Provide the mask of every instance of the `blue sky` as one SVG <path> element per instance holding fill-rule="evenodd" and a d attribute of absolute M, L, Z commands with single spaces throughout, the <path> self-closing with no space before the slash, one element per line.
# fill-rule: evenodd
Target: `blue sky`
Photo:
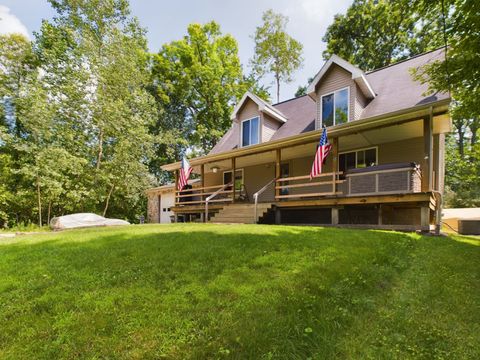
<path fill-rule="evenodd" d="M 313 76 L 323 64 L 322 53 L 326 45 L 321 40 L 327 27 L 333 20 L 333 16 L 337 13 L 344 13 L 352 0 L 243 0 L 239 1 L 225 0 L 192 0 L 188 1 L 142 0 L 130 0 L 132 13 L 139 18 L 141 25 L 147 28 L 150 51 L 157 51 L 163 43 L 181 38 L 185 33 L 188 24 L 193 22 L 204 23 L 215 19 L 220 25 L 223 33 L 230 33 L 236 38 L 239 44 L 239 55 L 243 65 L 246 69 L 253 52 L 253 43 L 251 36 L 261 21 L 262 12 L 270 8 L 289 17 L 287 31 L 304 45 L 304 66 L 294 74 L 294 83 L 282 85 L 281 92 L 281 101 L 293 97 L 298 86 L 306 84 L 308 78 Z M 4 33 L 16 31 L 26 33 L 32 38 L 32 32 L 39 29 L 42 19 L 51 18 L 54 14 L 47 0 L 0 0 L 0 33 Z M 269 85 L 272 79 L 265 79 L 265 84 Z M 272 96 L 275 88 L 271 86 Z"/>

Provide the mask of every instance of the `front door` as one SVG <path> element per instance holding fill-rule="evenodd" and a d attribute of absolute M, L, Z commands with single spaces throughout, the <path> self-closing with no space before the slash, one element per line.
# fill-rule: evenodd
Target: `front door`
<path fill-rule="evenodd" d="M 235 186 L 236 198 L 238 199 L 241 194 L 242 189 L 244 182 L 244 174 L 243 169 L 236 169 L 235 174 Z M 230 170 L 228 171 L 223 172 L 223 185 L 234 182 L 232 180 L 232 171 Z"/>

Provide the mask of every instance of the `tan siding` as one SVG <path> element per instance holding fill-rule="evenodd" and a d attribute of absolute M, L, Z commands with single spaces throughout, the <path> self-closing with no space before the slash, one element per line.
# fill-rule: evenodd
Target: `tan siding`
<path fill-rule="evenodd" d="M 353 110 L 354 112 L 354 120 L 356 120 L 360 119 L 364 108 L 365 108 L 367 104 L 367 100 L 358 86 L 358 85 L 355 84 L 355 97 L 354 95 L 355 105 Z"/>
<path fill-rule="evenodd" d="M 253 101 L 249 99 L 248 99 L 240 111 L 238 112 L 237 117 L 239 121 L 240 121 L 252 118 L 260 115 L 258 108 L 258 105 Z"/>
<path fill-rule="evenodd" d="M 263 121 L 261 133 L 262 137 L 262 142 L 265 142 L 270 140 L 280 126 L 280 123 L 276 120 L 265 114 L 263 116 Z"/>
<path fill-rule="evenodd" d="M 314 154 L 311 156 L 293 159 L 289 161 L 290 173 L 290 177 L 299 176 L 304 176 L 310 174 L 311 168 L 314 158 Z M 294 188 L 289 190 L 289 194 L 314 193 L 331 191 L 332 187 L 329 185 L 319 185 L 315 186 L 299 188 Z M 328 156 L 326 161 L 323 167 L 323 173 L 331 172 L 332 166 L 332 157 Z M 317 182 L 329 180 L 326 176 L 313 181 Z M 308 181 L 303 180 L 295 183 L 303 183 Z"/>
<path fill-rule="evenodd" d="M 415 162 L 418 164 L 422 165 L 424 159 L 423 150 L 423 137 L 416 138 L 382 144 L 378 146 L 378 160 L 379 164 L 384 164 L 402 162 Z"/>
<path fill-rule="evenodd" d="M 322 79 L 319 84 L 316 91 L 317 97 L 317 114 L 316 127 L 317 129 L 321 127 L 321 96 L 346 87 L 349 87 L 350 91 L 349 114 L 349 121 L 354 120 L 355 96 L 356 92 L 355 83 L 352 79 L 351 73 L 334 64 L 328 71 Z"/>
<path fill-rule="evenodd" d="M 243 120 L 247 120 L 256 117 L 260 117 L 261 119 L 261 114 L 258 109 L 258 105 L 253 101 L 249 98 L 245 103 L 243 107 L 241 109 L 237 114 L 237 126 L 239 126 L 239 128 L 237 142 L 238 147 L 241 147 L 241 138 L 242 134 L 241 129 L 241 123 Z M 260 128 L 260 132 L 259 136 L 262 136 L 262 128 Z"/>
<path fill-rule="evenodd" d="M 244 182 L 245 186 L 250 202 L 253 202 L 253 194 L 259 190 L 275 177 L 275 168 L 274 163 L 267 163 L 269 164 L 264 164 L 246 167 L 244 169 Z M 274 201 L 274 189 L 273 185 L 270 187 L 260 195 L 259 200 L 261 202 L 270 202 Z"/>
<path fill-rule="evenodd" d="M 223 184 L 223 178 L 222 171 L 218 171 L 217 173 L 209 172 L 210 173 L 205 173 L 205 185 L 206 187 L 209 186 L 219 185 Z"/>

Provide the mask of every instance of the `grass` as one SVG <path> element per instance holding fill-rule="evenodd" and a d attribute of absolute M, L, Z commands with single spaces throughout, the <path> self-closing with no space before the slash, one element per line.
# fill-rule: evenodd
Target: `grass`
<path fill-rule="evenodd" d="M 480 353 L 480 239 L 454 236 L 444 238 L 424 237 L 412 234 L 390 232 L 278 226 L 178 224 L 165 226 L 135 226 L 110 229 L 102 228 L 25 236 L 0 241 L 0 359 L 114 359 L 332 359 L 479 359 Z"/>

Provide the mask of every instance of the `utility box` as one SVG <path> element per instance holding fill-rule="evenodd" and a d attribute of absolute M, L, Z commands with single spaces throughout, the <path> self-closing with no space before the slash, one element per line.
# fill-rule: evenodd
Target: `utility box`
<path fill-rule="evenodd" d="M 458 232 L 463 235 L 480 235 L 480 218 L 476 219 L 459 219 L 458 222 Z"/>

